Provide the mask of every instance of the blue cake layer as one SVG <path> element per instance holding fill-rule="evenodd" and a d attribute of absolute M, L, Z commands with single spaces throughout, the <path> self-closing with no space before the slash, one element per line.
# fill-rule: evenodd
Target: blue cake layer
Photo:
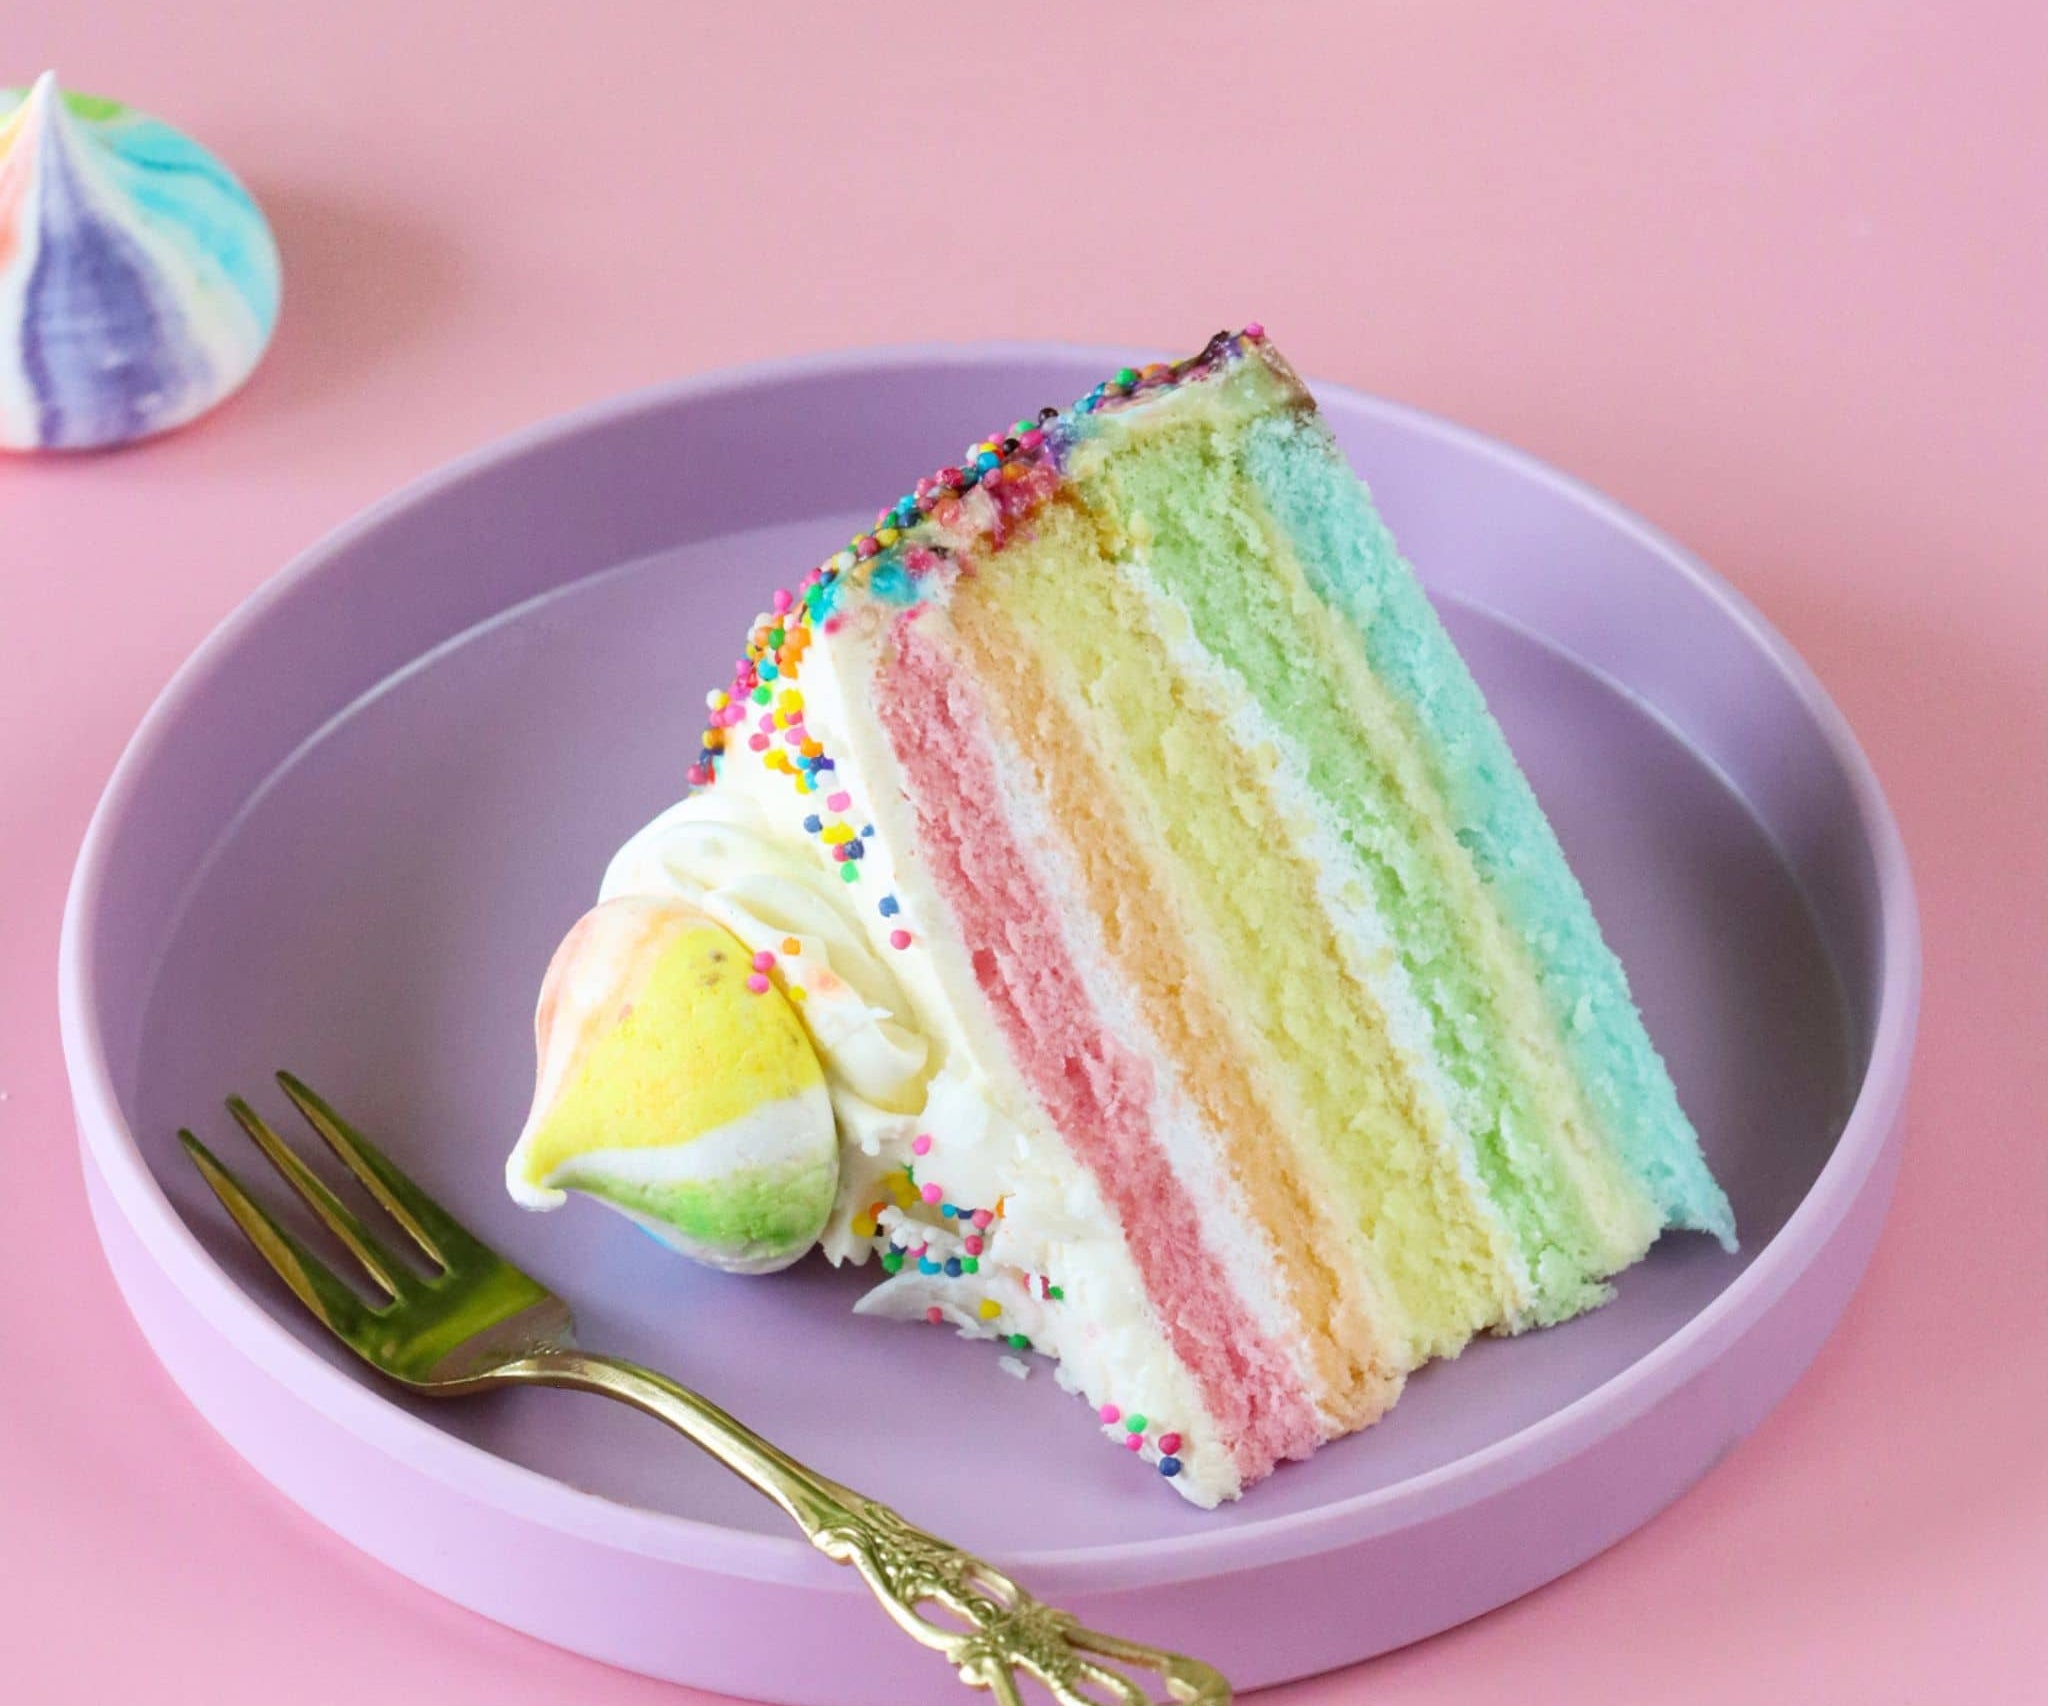
<path fill-rule="evenodd" d="M 1623 1161 L 1670 1226 L 1710 1232 L 1728 1249 L 1736 1246 L 1733 1211 L 1701 1155 L 1697 1138 L 1630 995 L 1624 971 L 1600 934 L 1594 914 L 1498 725 L 1381 517 L 1319 422 L 1307 417 L 1259 421 L 1249 448 L 1250 471 L 1319 595 L 1362 634 L 1372 670 L 1408 706 L 1421 733 L 1435 780 L 1458 832 L 1508 927 L 1524 945 L 1586 1095 Z"/>

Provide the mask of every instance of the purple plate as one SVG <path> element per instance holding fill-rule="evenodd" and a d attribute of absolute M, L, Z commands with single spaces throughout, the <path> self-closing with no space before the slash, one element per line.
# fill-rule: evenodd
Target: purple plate
<path fill-rule="evenodd" d="M 1201 1653 L 1250 1687 L 1361 1659 L 1483 1612 L 1562 1573 L 1647 1520 L 1752 1429 L 1814 1356 L 1866 1263 L 1892 1184 L 1920 978 L 1915 902 L 1897 832 L 1865 758 L 1808 671 L 1752 609 L 1692 559 L 1598 495 L 1513 451 L 1417 412 L 1324 385 L 1322 405 L 1447 615 L 1589 890 L 1742 1221 L 1743 1253 L 1671 1237 L 1597 1314 L 1424 1371 L 1391 1419 L 1205 1515 L 1110 1449 L 1043 1369 L 1020 1386 L 983 1346 L 848 1315 L 860 1281 L 811 1262 L 771 1280 L 734 1280 L 676 1260 L 592 1203 L 534 1218 L 504 1198 L 499 1171 L 531 1086 L 530 1008 L 543 965 L 621 839 L 680 791 L 702 704 L 764 596 L 994 420 L 1079 394 L 1129 353 L 996 345 L 796 361 L 662 388 L 549 423 L 421 481 L 301 557 L 210 638 L 149 713 L 102 800 L 74 876 L 62 953 L 63 1030 L 95 1215 L 121 1289 L 174 1378 L 249 1462 L 321 1521 L 435 1591 L 547 1640 L 660 1676 L 772 1700 L 891 1702 L 940 1693 L 944 1673 L 744 1486 L 664 1430 L 617 1407 L 544 1391 L 427 1405 L 400 1397 L 327 1342 L 243 1244 L 176 1149 L 180 1123 L 226 1137 L 220 1096 L 238 1086 L 281 1113 L 266 1075 L 287 1064 L 335 1098 L 477 1228 L 573 1302 L 587 1342 L 672 1370 L 816 1465 L 1004 1563 L 1097 1626 Z"/>

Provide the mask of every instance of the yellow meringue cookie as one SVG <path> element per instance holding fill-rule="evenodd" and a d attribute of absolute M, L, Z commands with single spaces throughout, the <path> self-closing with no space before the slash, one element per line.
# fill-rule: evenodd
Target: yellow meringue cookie
<path fill-rule="evenodd" d="M 729 1271 L 759 1273 L 790 1265 L 815 1243 L 833 1206 L 838 1180 L 838 1141 L 822 1068 L 806 1030 L 779 986 L 772 954 L 756 955 L 699 909 L 677 899 L 630 896 L 604 902 L 574 925 L 551 961 L 536 1011 L 537 1080 L 533 1108 L 506 1166 L 507 1189 L 525 1207 L 552 1209 L 573 1189 L 608 1202 L 687 1255 Z"/>

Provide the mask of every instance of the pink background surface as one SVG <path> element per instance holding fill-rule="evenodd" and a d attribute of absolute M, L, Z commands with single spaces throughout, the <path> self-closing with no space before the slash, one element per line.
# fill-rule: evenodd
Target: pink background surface
<path fill-rule="evenodd" d="M 2048 1660 L 2048 1359 L 2044 1359 L 2048 918 L 2048 587 L 2037 540 L 2048 515 L 2048 16 L 2035 6 L 1874 4 L 1572 7 L 1570 24 L 1515 4 L 1042 5 L 1031 8 L 638 5 L 184 4 L 15 0 L 0 82 L 44 68 L 177 121 L 223 152 L 270 208 L 286 258 L 287 304 L 278 344 L 249 392 L 193 431 L 137 452 L 0 467 L 0 1147 L 0 1698 L 43 1703 L 431 1700 L 438 1706 L 619 1706 L 689 1697 L 504 1631 L 419 1591 L 302 1518 L 219 1443 L 157 1367 L 114 1293 L 86 1217 L 58 1051 L 53 986 L 61 890 L 91 805 L 131 728 L 182 656 L 252 587 L 331 525 L 437 462 L 538 417 L 647 381 L 759 357 L 858 343 L 1017 335 L 1194 346 L 1219 324 L 1262 318 L 1301 368 L 1452 414 L 1594 481 L 1706 556 L 1800 646 L 1862 734 L 1902 818 L 1926 908 L 1928 997 L 1905 1177 L 1868 1282 L 1809 1377 L 1764 1428 L 1663 1518 L 1561 1583 L 1432 1643 L 1271 1696 L 1294 1703 L 2039 1701 Z"/>

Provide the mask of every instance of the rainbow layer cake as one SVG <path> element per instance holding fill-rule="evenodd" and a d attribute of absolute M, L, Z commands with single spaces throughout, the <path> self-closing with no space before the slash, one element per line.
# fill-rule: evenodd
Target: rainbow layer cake
<path fill-rule="evenodd" d="M 550 972 L 540 1018 L 541 1092 L 507 1169 L 515 1197 L 545 1208 L 573 1189 L 607 1200 L 696 1257 L 756 1272 L 821 1250 L 877 1274 L 861 1311 L 935 1323 L 1053 1363 L 1113 1442 L 1205 1506 L 1385 1414 L 1411 1371 L 1487 1332 L 1522 1332 L 1590 1309 L 1668 1227 L 1734 1240 L 1733 1220 L 1577 881 L 1475 685 L 1300 382 L 1256 325 L 1179 363 L 1124 371 L 1070 408 L 1019 420 L 922 482 L 757 619 L 732 682 L 714 693 L 688 796 L 627 843 Z"/>

